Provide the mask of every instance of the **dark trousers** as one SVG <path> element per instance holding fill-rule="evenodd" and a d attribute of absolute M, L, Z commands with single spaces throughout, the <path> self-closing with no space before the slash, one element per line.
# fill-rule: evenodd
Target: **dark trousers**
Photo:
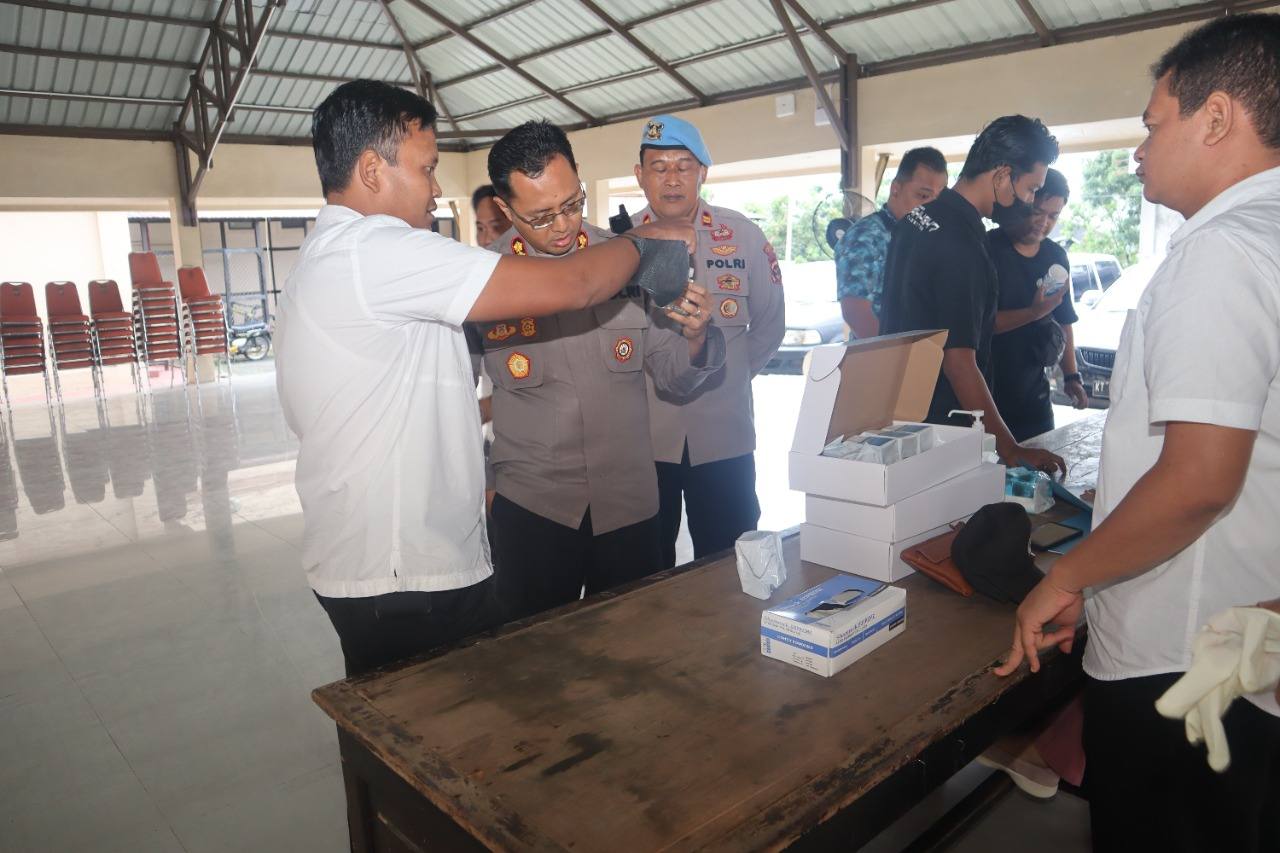
<path fill-rule="evenodd" d="M 1280 851 L 1280 719 L 1238 698 L 1223 717 L 1232 763 L 1222 775 L 1209 768 L 1204 747 L 1187 743 L 1183 721 L 1165 719 L 1156 712 L 1153 704 L 1179 676 L 1172 674 L 1107 682 L 1090 679 L 1084 698 L 1085 791 L 1089 799 L 1094 853 L 1151 850 L 1166 853 L 1254 853 Z"/>
<path fill-rule="evenodd" d="M 663 566 L 669 569 L 675 565 L 676 542 L 681 522 L 682 500 L 696 559 L 732 548 L 741 533 L 756 529 L 761 514 L 755 488 L 754 454 L 750 454 L 695 466 L 690 465 L 687 444 L 680 464 L 656 462 L 660 499 L 661 539 Z"/>
<path fill-rule="evenodd" d="M 347 677 L 352 677 L 486 630 L 499 624 L 500 618 L 494 594 L 494 583 L 492 576 L 480 583 L 459 589 L 434 592 L 400 592 L 360 598 L 333 598 L 316 596 L 328 615 L 340 639 Z"/>
<path fill-rule="evenodd" d="M 584 587 L 588 596 L 638 579 L 661 570 L 657 517 L 602 534 L 593 534 L 590 509 L 577 529 L 547 519 L 498 494 L 494 498 L 492 512 L 494 527 L 497 592 L 505 621 L 519 619 L 578 600 Z"/>

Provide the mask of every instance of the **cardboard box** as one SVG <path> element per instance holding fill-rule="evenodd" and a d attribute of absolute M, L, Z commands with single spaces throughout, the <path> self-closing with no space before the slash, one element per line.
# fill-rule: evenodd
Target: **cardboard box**
<path fill-rule="evenodd" d="M 762 654 L 828 677 L 844 669 L 905 630 L 905 590 L 851 576 L 837 576 L 762 613 L 760 634 Z"/>
<path fill-rule="evenodd" d="M 856 341 L 848 345 L 816 347 L 811 351 L 799 416 L 789 460 L 789 481 L 791 489 L 825 497 L 885 507 L 967 472 L 981 464 L 983 432 L 966 427 L 934 426 L 938 446 L 910 458 L 888 465 L 821 456 L 823 448 L 833 439 L 905 423 L 916 423 L 926 416 L 942 363 L 946 331 L 913 332 Z"/>
<path fill-rule="evenodd" d="M 897 543 L 886 542 L 842 531 L 834 530 L 806 522 L 800 526 L 801 559 L 807 561 L 882 582 L 892 582 L 911 574 L 914 570 L 901 559 L 902 552 L 918 543 L 947 532 L 950 528 L 949 523 L 909 537 Z"/>
<path fill-rule="evenodd" d="M 890 543 L 899 542 L 958 519 L 967 517 L 984 505 L 1001 502 L 1004 498 L 1005 467 L 992 463 L 981 463 L 977 468 L 886 507 L 864 504 L 807 494 L 805 521 L 814 525 Z"/>

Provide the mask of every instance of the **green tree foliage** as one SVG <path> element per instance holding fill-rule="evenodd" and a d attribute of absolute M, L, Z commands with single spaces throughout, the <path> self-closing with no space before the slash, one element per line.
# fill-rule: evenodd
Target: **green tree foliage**
<path fill-rule="evenodd" d="M 831 188 L 813 185 L 806 191 L 796 191 L 790 205 L 791 217 L 791 259 L 797 262 L 828 260 L 832 257 L 825 241 L 826 226 L 831 219 L 841 215 L 842 203 L 840 195 Z M 783 194 L 767 201 L 747 203 L 745 214 L 758 223 L 780 258 L 785 258 L 787 239 L 788 195 Z M 817 223 L 815 236 L 815 209 Z"/>
<path fill-rule="evenodd" d="M 1123 149 L 1098 152 L 1084 167 L 1084 187 L 1075 188 L 1061 223 L 1061 239 L 1074 238 L 1072 250 L 1112 254 L 1126 267 L 1136 262 L 1139 248 L 1141 204 L 1141 184 L 1129 168 L 1130 152 Z"/>

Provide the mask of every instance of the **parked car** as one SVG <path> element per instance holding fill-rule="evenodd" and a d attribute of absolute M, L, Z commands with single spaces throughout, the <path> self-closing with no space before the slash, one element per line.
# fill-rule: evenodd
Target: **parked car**
<path fill-rule="evenodd" d="M 785 290 L 786 328 L 780 349 L 762 372 L 801 374 L 805 356 L 814 346 L 845 341 L 847 333 L 840 307 L 835 297 L 835 261 L 822 261 L 799 263 L 780 262 Z"/>
<path fill-rule="evenodd" d="M 1099 297 L 1090 297 L 1093 306 L 1080 309 L 1078 322 L 1072 325 L 1077 356 L 1077 366 L 1092 406 L 1105 407 L 1109 402 L 1109 385 L 1121 334 L 1128 312 L 1136 307 L 1143 293 L 1163 259 L 1158 257 L 1140 262 L 1126 269 L 1116 281 Z M 1061 372 L 1055 369 L 1051 382 L 1054 402 L 1064 404 L 1071 402 L 1061 393 Z"/>
<path fill-rule="evenodd" d="M 1095 301 L 1121 276 L 1121 266 L 1116 256 L 1104 254 L 1077 252 L 1069 252 L 1070 268 L 1073 297 L 1074 302 L 1088 305 Z"/>

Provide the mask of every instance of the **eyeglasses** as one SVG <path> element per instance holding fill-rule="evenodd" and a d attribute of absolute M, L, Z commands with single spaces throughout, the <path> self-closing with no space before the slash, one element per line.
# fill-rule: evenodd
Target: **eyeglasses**
<path fill-rule="evenodd" d="M 535 230 L 541 230 L 551 227 L 559 216 L 570 218 L 581 214 L 585 208 L 587 197 L 584 186 L 580 185 L 580 196 L 566 204 L 557 211 L 531 218 L 527 218 L 512 210 L 514 216 Z"/>

